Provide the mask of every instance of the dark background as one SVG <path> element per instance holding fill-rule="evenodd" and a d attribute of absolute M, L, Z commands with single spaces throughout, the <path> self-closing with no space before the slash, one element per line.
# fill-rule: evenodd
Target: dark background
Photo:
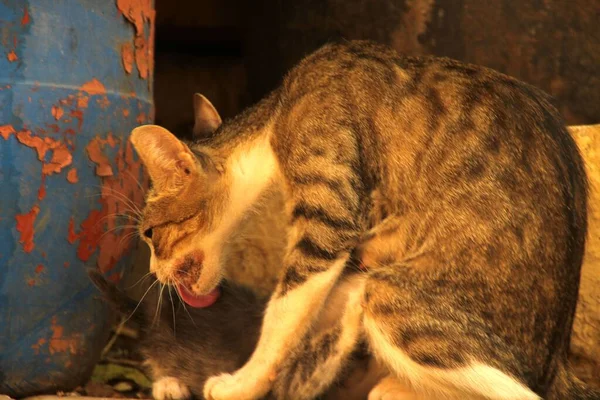
<path fill-rule="evenodd" d="M 302 57 L 330 39 L 370 39 L 389 44 L 407 55 L 430 54 L 446 56 L 491 67 L 537 86 L 553 95 L 568 124 L 590 124 L 600 122 L 600 0 L 356 0 L 156 0 L 157 15 L 155 92 L 156 122 L 178 132 L 184 132 L 191 125 L 193 92 L 202 92 L 213 102 L 223 117 L 229 117 L 256 101 L 279 83 L 284 73 Z"/>

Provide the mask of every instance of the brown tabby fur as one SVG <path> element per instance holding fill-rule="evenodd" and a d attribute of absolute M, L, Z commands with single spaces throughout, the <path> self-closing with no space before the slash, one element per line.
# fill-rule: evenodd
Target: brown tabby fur
<path fill-rule="evenodd" d="M 213 107 L 203 107 L 203 139 L 186 145 L 157 125 L 135 128 L 131 138 L 154 183 L 140 228 L 152 250 L 150 268 L 162 282 L 184 284 L 199 295 L 209 292 L 222 280 L 227 244 L 246 215 L 275 188 L 283 190 L 290 229 L 281 279 L 266 309 L 260 338 L 252 357 L 238 372 L 208 379 L 203 392 L 208 399 L 255 399 L 267 394 L 286 365 L 288 355 L 301 352 L 311 340 L 311 328 L 343 272 L 359 264 L 366 267 L 341 313 L 339 330 L 331 332 L 326 358 L 302 364 L 303 377 L 319 376 L 322 383 L 300 398 L 314 398 L 334 380 L 359 342 L 364 339 L 373 355 L 390 371 L 389 380 L 409 385 L 418 396 L 429 398 L 552 399 L 600 397 L 583 386 L 569 373 L 566 356 L 577 297 L 587 225 L 587 184 L 582 159 L 560 116 L 545 93 L 514 79 L 485 68 L 441 58 L 404 58 L 391 50 L 365 41 L 328 45 L 307 57 L 288 74 L 282 86 L 261 102 L 223 125 Z M 285 390 L 294 391 L 293 381 Z"/>

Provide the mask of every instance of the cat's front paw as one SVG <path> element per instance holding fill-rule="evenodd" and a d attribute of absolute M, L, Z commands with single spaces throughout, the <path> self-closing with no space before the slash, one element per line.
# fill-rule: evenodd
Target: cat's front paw
<path fill-rule="evenodd" d="M 180 382 L 177 378 L 171 377 L 162 377 L 153 383 L 152 388 L 152 394 L 154 399 L 159 400 L 180 400 L 187 399 L 191 398 L 191 394 L 189 388 L 184 384 Z"/>
<path fill-rule="evenodd" d="M 206 382 L 204 386 L 204 397 L 208 400 L 223 400 L 231 398 L 226 395 L 231 391 L 227 389 L 232 388 L 235 384 L 235 379 L 233 375 L 225 373 L 220 375 L 209 378 Z"/>
<path fill-rule="evenodd" d="M 252 400 L 262 398 L 270 389 L 270 385 L 268 379 L 253 379 L 245 374 L 239 372 L 235 374 L 223 374 L 209 378 L 205 384 L 204 389 L 204 397 L 208 400 Z"/>

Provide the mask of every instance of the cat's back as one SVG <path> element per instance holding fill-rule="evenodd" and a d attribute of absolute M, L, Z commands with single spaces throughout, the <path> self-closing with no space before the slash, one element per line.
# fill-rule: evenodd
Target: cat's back
<path fill-rule="evenodd" d="M 524 218 L 525 214 L 535 215 L 548 214 L 574 219 L 570 234 L 580 238 L 585 231 L 587 186 L 582 158 L 561 117 L 546 93 L 523 82 L 488 68 L 439 57 L 409 57 L 400 55 L 391 48 L 366 41 L 350 41 L 325 46 L 307 57 L 287 75 L 281 90 L 283 109 L 291 110 L 287 123 L 307 123 L 312 119 L 351 128 L 347 139 L 359 142 L 359 155 L 363 174 L 385 197 L 402 200 L 403 204 L 420 210 L 449 207 L 470 209 L 475 223 L 478 216 L 486 219 L 490 209 L 498 209 L 497 218 L 506 225 L 511 217 Z M 310 141 L 322 141 L 316 130 Z"/>
<path fill-rule="evenodd" d="M 462 316 L 457 310 L 468 312 L 469 321 L 481 321 L 485 335 L 494 334 L 524 360 L 532 385 L 547 388 L 554 366 L 567 349 L 576 302 L 587 227 L 587 182 L 583 162 L 576 145 L 549 96 L 534 87 L 487 68 L 436 57 L 405 57 L 386 47 L 367 42 L 349 42 L 326 46 L 309 56 L 288 74 L 280 91 L 280 123 L 275 125 L 275 147 L 290 175 L 305 174 L 293 182 L 331 187 L 339 192 L 344 178 L 367 204 L 366 210 L 380 209 L 364 225 L 372 229 L 356 253 L 374 276 L 384 275 L 398 293 L 410 292 L 418 286 L 418 299 L 443 315 Z M 328 164 L 313 161 L 329 157 Z M 332 165 L 331 172 L 322 165 Z"/>
<path fill-rule="evenodd" d="M 574 308 L 586 232 L 587 206 L 587 183 L 582 158 L 561 117 L 545 93 L 527 84 L 488 68 L 437 57 L 405 57 L 384 46 L 363 41 L 326 45 L 306 58 L 288 74 L 280 90 L 287 127 L 305 124 L 308 137 L 298 142 L 332 149 L 337 152 L 357 148 L 357 160 L 366 192 L 377 190 L 386 215 L 400 215 L 406 226 L 394 238 L 398 258 L 417 256 L 427 265 L 431 259 L 486 274 L 492 268 L 495 272 L 489 275 L 490 287 L 506 284 L 513 279 L 537 288 L 542 303 L 562 291 L 572 297 L 566 308 Z M 330 125 L 327 135 L 314 128 L 324 124 Z M 524 290 L 518 297 L 527 297 Z"/>

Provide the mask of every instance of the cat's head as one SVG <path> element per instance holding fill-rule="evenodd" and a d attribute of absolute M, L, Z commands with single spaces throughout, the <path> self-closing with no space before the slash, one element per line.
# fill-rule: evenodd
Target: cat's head
<path fill-rule="evenodd" d="M 183 286 L 194 295 L 204 295 L 212 291 L 222 279 L 221 254 L 225 233 L 220 231 L 225 226 L 222 222 L 227 194 L 227 179 L 226 174 L 215 155 L 200 151 L 178 139 L 166 129 L 155 125 L 144 125 L 133 130 L 130 139 L 147 170 L 153 186 L 148 193 L 139 228 L 142 239 L 149 245 L 151 252 L 150 269 L 161 282 Z M 194 99 L 195 117 L 194 135 L 205 137 L 218 129 L 221 124 L 221 118 L 210 102 L 198 93 Z"/>

